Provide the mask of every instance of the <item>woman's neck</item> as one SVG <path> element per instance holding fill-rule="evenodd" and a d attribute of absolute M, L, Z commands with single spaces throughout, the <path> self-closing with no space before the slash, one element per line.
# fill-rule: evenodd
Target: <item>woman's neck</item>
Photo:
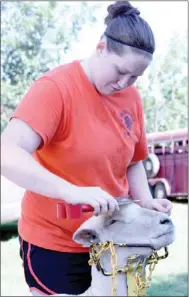
<path fill-rule="evenodd" d="M 94 59 L 95 59 L 94 55 L 91 55 L 91 56 L 85 59 L 84 59 L 80 62 L 81 66 L 83 69 L 83 70 L 91 83 L 94 85 L 93 72 L 91 70 L 93 69 Z"/>

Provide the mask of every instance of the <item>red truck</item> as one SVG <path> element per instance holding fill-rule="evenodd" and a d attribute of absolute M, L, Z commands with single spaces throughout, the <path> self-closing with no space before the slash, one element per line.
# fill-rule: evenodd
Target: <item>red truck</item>
<path fill-rule="evenodd" d="M 150 189 L 154 198 L 181 198 L 188 199 L 188 133 L 187 129 L 181 129 L 179 130 L 168 131 L 162 132 L 152 133 L 148 133 L 147 136 L 149 151 L 149 157 L 144 160 L 144 165 L 148 179 Z"/>

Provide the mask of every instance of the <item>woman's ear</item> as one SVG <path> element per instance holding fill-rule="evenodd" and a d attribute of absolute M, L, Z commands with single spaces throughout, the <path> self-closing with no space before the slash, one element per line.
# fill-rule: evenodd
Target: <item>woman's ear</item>
<path fill-rule="evenodd" d="M 106 42 L 104 40 L 100 40 L 97 44 L 96 49 L 97 53 L 100 54 L 106 49 Z"/>

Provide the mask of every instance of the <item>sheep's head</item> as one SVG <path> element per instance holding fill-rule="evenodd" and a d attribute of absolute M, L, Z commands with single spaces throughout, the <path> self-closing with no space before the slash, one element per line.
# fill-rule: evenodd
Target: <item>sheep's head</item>
<path fill-rule="evenodd" d="M 100 215 L 96 217 L 92 217 L 82 224 L 79 229 L 75 232 L 73 238 L 76 242 L 89 247 L 93 243 L 103 242 L 108 241 L 112 241 L 116 244 L 137 244 L 141 245 L 148 246 L 148 253 L 149 251 L 149 247 L 152 251 L 153 249 L 158 250 L 170 244 L 174 241 L 174 226 L 170 217 L 163 213 L 152 210 L 150 210 L 140 207 L 137 203 L 133 203 L 129 199 L 127 204 L 120 206 L 120 211 L 114 212 L 111 216 L 107 215 Z M 143 254 L 147 250 L 143 251 Z"/>

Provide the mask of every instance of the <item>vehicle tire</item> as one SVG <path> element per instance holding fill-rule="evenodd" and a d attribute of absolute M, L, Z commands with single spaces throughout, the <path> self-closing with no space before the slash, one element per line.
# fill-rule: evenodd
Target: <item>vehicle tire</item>
<path fill-rule="evenodd" d="M 163 183 L 164 182 L 159 182 L 155 185 L 154 192 L 154 198 L 158 198 L 162 199 L 163 198 L 167 198 L 167 194 L 165 186 Z"/>
<path fill-rule="evenodd" d="M 150 192 L 153 198 L 154 198 L 154 186 L 153 186 L 149 184 L 148 184 Z"/>
<path fill-rule="evenodd" d="M 160 166 L 160 162 L 158 158 L 155 154 L 151 153 L 149 155 L 143 162 L 144 167 L 146 172 L 147 178 L 152 178 L 156 176 L 159 170 Z"/>

